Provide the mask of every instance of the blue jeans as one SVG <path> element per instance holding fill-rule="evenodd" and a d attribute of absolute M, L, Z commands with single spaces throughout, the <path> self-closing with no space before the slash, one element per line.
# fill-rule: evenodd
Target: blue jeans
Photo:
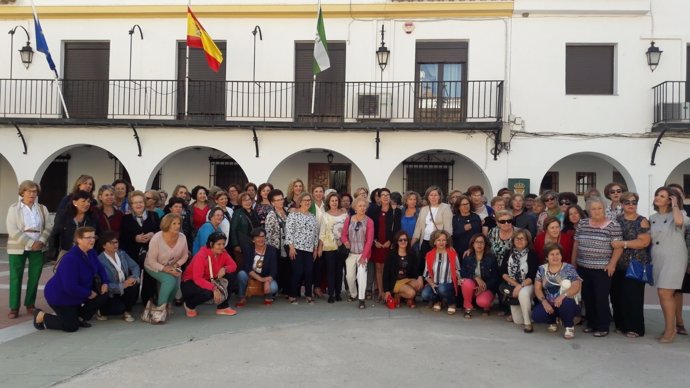
<path fill-rule="evenodd" d="M 444 301 L 450 305 L 454 305 L 456 300 L 456 295 L 453 283 L 442 283 L 438 284 L 436 289 L 437 293 L 436 294 L 428 284 L 423 288 L 422 293 L 422 299 L 425 301 L 434 303 Z"/>
<path fill-rule="evenodd" d="M 248 273 L 244 271 L 240 271 L 237 275 L 239 287 L 239 295 L 242 299 L 246 294 L 246 290 L 249 279 Z M 278 286 L 276 281 L 272 279 L 270 286 L 270 294 L 264 296 L 270 297 L 278 291 Z"/>

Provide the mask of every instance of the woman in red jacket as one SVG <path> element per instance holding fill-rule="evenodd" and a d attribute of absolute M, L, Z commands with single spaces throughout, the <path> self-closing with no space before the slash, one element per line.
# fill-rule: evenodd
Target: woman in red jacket
<path fill-rule="evenodd" d="M 534 249 L 537 256 L 539 265 L 546 263 L 546 254 L 544 250 L 545 245 L 549 243 L 558 244 L 562 247 L 562 261 L 565 263 L 571 263 L 573 240 L 573 234 L 565 232 L 561 230 L 561 223 L 559 219 L 555 217 L 547 217 L 543 224 L 543 232 L 540 232 L 536 237 L 534 241 Z"/>
<path fill-rule="evenodd" d="M 455 250 L 450 246 L 451 237 L 450 233 L 444 230 L 436 230 L 431 234 L 430 243 L 434 248 L 426 254 L 424 276 L 427 284 L 422 291 L 422 299 L 433 304 L 433 311 L 441 311 L 443 301 L 448 305 L 448 314 L 455 314 L 456 310 L 456 300 L 458 293 L 458 282 L 460 266 L 458 256 Z"/>
<path fill-rule="evenodd" d="M 201 248 L 185 271 L 182 277 L 181 291 L 184 297 L 184 305 L 187 317 L 197 317 L 196 307 L 212 299 L 217 303 L 216 315 L 235 315 L 236 311 L 230 308 L 227 298 L 223 299 L 223 293 L 217 284 L 211 281 L 211 275 L 215 280 L 224 278 L 228 280 L 227 284 L 231 284 L 230 278 L 237 268 L 236 264 L 224 248 L 227 238 L 222 232 L 215 232 L 209 236 L 205 246 Z M 226 296 L 230 293 L 226 286 Z"/>

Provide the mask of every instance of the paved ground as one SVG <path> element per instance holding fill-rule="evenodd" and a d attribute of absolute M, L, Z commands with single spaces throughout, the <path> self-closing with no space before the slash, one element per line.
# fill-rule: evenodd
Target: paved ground
<path fill-rule="evenodd" d="M 424 308 L 389 310 L 382 305 L 369 304 L 367 310 L 359 311 L 353 303 L 341 302 L 331 306 L 323 300 L 312 306 L 304 304 L 293 306 L 281 300 L 267 308 L 254 299 L 234 317 L 214 316 L 212 306 L 201 306 L 199 317 L 189 320 L 179 308 L 166 325 L 152 326 L 139 321 L 129 324 L 117 319 L 94 323 L 94 327 L 71 334 L 49 331 L 35 331 L 30 322 L 15 321 L 0 331 L 0 386 L 17 387 L 67 386 L 71 387 L 176 386 L 210 384 L 226 386 L 339 387 L 355 384 L 370 387 L 470 384 L 476 387 L 511 386 L 532 386 L 547 378 L 549 385 L 627 387 L 647 386 L 668 387 L 685 387 L 690 376 L 690 338 L 678 336 L 674 344 L 662 345 L 653 338 L 663 330 L 660 311 L 652 306 L 646 310 L 647 336 L 633 340 L 613 333 L 603 340 L 578 332 L 575 340 L 567 341 L 538 325 L 534 334 L 524 334 L 521 328 L 496 316 L 466 320 L 460 315 L 450 316 Z M 6 276 L 0 273 L 0 298 L 6 301 Z M 654 301 L 655 293 L 649 289 L 647 301 Z M 6 315 L 6 302 L 0 314 Z M 0 251 L 0 261 L 7 259 Z"/>

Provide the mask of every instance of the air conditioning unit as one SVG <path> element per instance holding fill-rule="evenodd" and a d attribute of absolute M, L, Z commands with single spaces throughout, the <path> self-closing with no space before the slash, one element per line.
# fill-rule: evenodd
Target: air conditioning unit
<path fill-rule="evenodd" d="M 660 107 L 660 121 L 690 122 L 690 102 L 681 102 L 677 103 L 662 103 Z"/>
<path fill-rule="evenodd" d="M 357 119 L 383 119 L 388 120 L 392 118 L 393 104 L 391 94 L 387 93 L 383 93 L 379 94 L 357 94 Z"/>

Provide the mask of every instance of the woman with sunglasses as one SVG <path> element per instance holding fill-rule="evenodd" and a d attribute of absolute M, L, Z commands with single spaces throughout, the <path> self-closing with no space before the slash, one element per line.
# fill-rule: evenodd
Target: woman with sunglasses
<path fill-rule="evenodd" d="M 541 198 L 546 207 L 544 211 L 540 214 L 537 220 L 537 230 L 543 230 L 543 223 L 546 218 L 550 216 L 558 218 L 561 223 L 563 222 L 564 216 L 560 209 L 558 201 L 559 199 L 557 193 L 551 190 L 548 190 L 543 193 Z"/>
<path fill-rule="evenodd" d="M 487 237 L 488 237 L 489 245 L 491 250 L 496 256 L 498 261 L 499 267 L 502 265 L 502 259 L 512 248 L 512 241 L 514 230 L 512 213 L 507 210 L 500 210 L 496 212 L 496 221 L 498 226 L 490 231 Z"/>
<path fill-rule="evenodd" d="M 644 297 L 645 283 L 634 279 L 626 278 L 626 272 L 632 259 L 639 261 L 645 265 L 649 263 L 651 259 L 646 248 L 651 243 L 651 237 L 649 233 L 650 224 L 648 220 L 637 213 L 637 208 L 639 197 L 637 193 L 625 192 L 620 197 L 623 208 L 623 214 L 617 217 L 617 222 L 622 226 L 623 240 L 616 240 L 611 243 L 613 248 L 622 248 L 623 252 L 618 262 L 611 281 L 610 297 L 613 309 L 613 317 L 616 330 L 631 338 L 636 338 L 645 334 L 644 315 Z"/>
<path fill-rule="evenodd" d="M 605 186 L 604 191 L 604 195 L 610 202 L 609 206 L 605 207 L 606 217 L 610 220 L 615 221 L 619 216 L 623 214 L 624 209 L 621 203 L 621 199 L 622 193 L 627 192 L 627 188 L 625 185 L 615 182 L 611 182 Z"/>
<path fill-rule="evenodd" d="M 383 276 L 384 301 L 390 297 L 394 297 L 396 306 L 399 305 L 401 297 L 406 299 L 407 304 L 409 308 L 416 308 L 415 296 L 422 288 L 423 284 L 423 280 L 418 271 L 418 259 L 410 245 L 410 236 L 404 231 L 399 231 L 394 237 L 393 245 L 384 265 Z"/>
<path fill-rule="evenodd" d="M 302 279 L 305 285 L 305 297 L 308 304 L 313 304 L 312 292 L 313 280 L 313 265 L 318 253 L 318 224 L 314 215 L 309 211 L 312 201 L 312 196 L 307 192 L 303 192 L 296 199 L 299 207 L 288 215 L 286 223 L 286 243 L 289 247 L 289 256 L 291 260 L 292 277 L 291 278 L 291 291 L 289 301 L 293 304 L 297 304 L 297 299 L 300 295 L 300 288 Z"/>
<path fill-rule="evenodd" d="M 496 196 L 490 201 L 492 210 L 492 214 L 483 219 L 482 233 L 486 236 L 488 236 L 488 233 L 493 229 L 497 227 L 496 216 L 496 212 L 504 210 L 507 210 L 507 204 L 504 199 L 504 198 L 500 196 Z"/>
<path fill-rule="evenodd" d="M 572 192 L 563 192 L 558 194 L 558 203 L 560 211 L 563 215 L 563 219 L 560 219 L 562 225 L 564 225 L 565 220 L 567 219 L 568 213 L 568 208 L 573 205 L 576 205 L 578 201 L 578 198 L 576 194 Z"/>
<path fill-rule="evenodd" d="M 371 253 L 374 237 L 374 226 L 373 222 L 366 214 L 368 203 L 367 197 L 359 196 L 355 198 L 353 206 L 355 210 L 354 216 L 347 217 L 344 223 L 341 236 L 341 241 L 350 252 L 345 262 L 346 272 L 346 279 L 350 295 L 347 301 L 359 300 L 359 309 L 365 309 L 365 304 L 367 273 L 367 266 Z"/>
<path fill-rule="evenodd" d="M 499 269 L 495 255 L 487 248 L 487 239 L 482 233 L 474 234 L 469 243 L 470 254 L 462 259 L 460 286 L 463 298 L 464 318 L 471 319 L 473 306 L 473 302 L 483 310 L 483 315 L 488 315 L 494 300 L 494 296 L 497 291 L 500 280 L 500 276 Z"/>

